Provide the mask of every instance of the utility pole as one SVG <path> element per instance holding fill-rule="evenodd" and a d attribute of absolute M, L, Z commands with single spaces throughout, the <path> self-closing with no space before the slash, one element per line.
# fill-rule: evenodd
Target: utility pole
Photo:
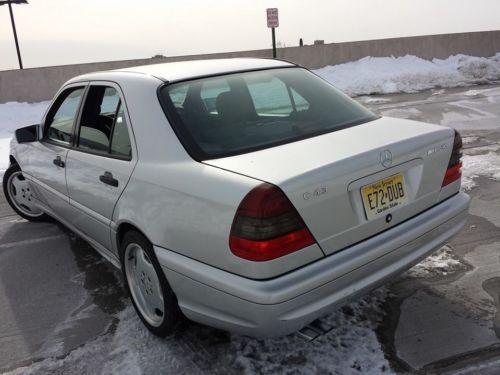
<path fill-rule="evenodd" d="M 23 69 L 23 67 L 20 50 L 17 35 L 15 24 L 14 16 L 13 13 L 12 4 L 27 4 L 29 3 L 25 0 L 4 0 L 0 1 L 0 6 L 3 5 L 8 5 L 14 37 L 16 48 L 19 64 L 20 69 Z"/>

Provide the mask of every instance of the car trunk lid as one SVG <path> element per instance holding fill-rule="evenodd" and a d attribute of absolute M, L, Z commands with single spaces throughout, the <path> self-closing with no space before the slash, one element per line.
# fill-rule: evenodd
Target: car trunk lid
<path fill-rule="evenodd" d="M 326 256 L 370 237 L 404 221 L 431 207 L 437 203 L 443 179 L 453 146 L 454 131 L 450 128 L 404 120 L 388 118 L 381 118 L 374 121 L 346 129 L 259 151 L 220 159 L 208 160 L 204 163 L 276 185 L 282 190 L 294 205 Z M 388 202 L 391 191 L 387 186 L 392 186 L 392 195 L 399 194 L 392 207 L 374 194 L 380 189 Z"/>

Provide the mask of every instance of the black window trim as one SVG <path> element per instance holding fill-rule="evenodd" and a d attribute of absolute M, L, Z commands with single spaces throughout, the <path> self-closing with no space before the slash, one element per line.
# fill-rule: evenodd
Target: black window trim
<path fill-rule="evenodd" d="M 56 98 L 51 105 L 44 119 L 42 126 L 43 125 L 41 142 L 52 144 L 67 149 L 71 149 L 74 142 L 76 125 L 80 119 L 82 108 L 82 103 L 84 103 L 88 89 L 88 82 L 80 82 L 78 83 L 72 84 L 64 87 L 58 92 Z M 61 95 L 62 94 L 69 90 L 73 91 L 84 88 L 84 89 L 76 114 L 75 118 L 73 119 L 72 130 L 70 137 L 70 141 L 68 144 L 55 140 L 48 138 L 48 131 L 51 125 L 47 125 L 47 120 L 53 120 L 53 116 L 55 115 L 55 111 L 57 111 L 62 103 L 70 94 L 66 95 L 64 99 L 60 99 Z"/>
<path fill-rule="evenodd" d="M 120 87 L 117 83 L 109 81 L 99 81 L 95 80 L 86 82 L 86 90 L 81 101 L 76 123 L 73 126 L 72 141 L 69 147 L 65 146 L 67 149 L 93 155 L 114 159 L 126 161 L 133 161 L 135 138 L 133 145 L 132 142 L 133 133 L 129 132 L 129 138 L 131 142 L 131 155 L 129 156 L 114 155 L 109 153 L 112 141 L 112 139 L 110 140 L 110 144 L 108 148 L 108 152 L 102 152 L 95 150 L 85 149 L 78 147 L 77 140 L 79 136 L 81 118 L 84 104 L 91 86 L 105 86 L 116 90 L 120 98 L 119 103 L 120 106 L 125 103 L 124 96 Z M 123 109 L 126 117 L 127 125 L 130 123 L 127 109 L 124 105 Z M 129 128 L 132 128 L 131 124 Z M 116 117 L 114 121 L 116 121 Z M 114 129 L 114 122 L 113 127 Z"/>
<path fill-rule="evenodd" d="M 129 156 L 114 155 L 109 152 L 112 141 L 112 137 L 110 140 L 108 150 L 107 152 L 103 152 L 95 150 L 85 149 L 78 147 L 77 142 L 77 138 L 79 138 L 79 134 L 81 125 L 81 117 L 83 110 L 83 106 L 82 104 L 77 124 L 74 129 L 74 141 L 71 148 L 72 150 L 77 151 L 88 154 L 114 159 L 132 162 L 133 158 L 133 153 L 132 136 L 129 131 L 129 138 L 131 142 L 131 155 Z M 82 103 L 85 103 L 86 97 L 91 86 L 103 86 L 115 89 L 119 96 L 119 105 L 123 105 L 125 102 L 124 96 L 120 86 L 116 82 L 106 81 L 93 80 L 88 82 L 88 87 L 86 92 L 85 97 Z M 124 105 L 124 112 L 127 119 L 127 124 L 129 123 L 128 112 Z M 114 121 L 116 121 L 116 117 Z M 114 129 L 114 122 L 113 127 Z"/>

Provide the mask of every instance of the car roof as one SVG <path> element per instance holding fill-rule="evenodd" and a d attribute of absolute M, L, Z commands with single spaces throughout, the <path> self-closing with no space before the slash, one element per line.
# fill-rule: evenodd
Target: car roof
<path fill-rule="evenodd" d="M 71 81 L 102 79 L 107 77 L 116 79 L 118 72 L 123 77 L 125 73 L 143 74 L 144 75 L 155 77 L 165 82 L 169 82 L 214 75 L 245 71 L 296 66 L 292 63 L 280 60 L 261 58 L 230 58 L 226 59 L 196 60 L 164 63 L 132 67 L 101 72 L 91 73 L 76 77 L 70 80 Z"/>

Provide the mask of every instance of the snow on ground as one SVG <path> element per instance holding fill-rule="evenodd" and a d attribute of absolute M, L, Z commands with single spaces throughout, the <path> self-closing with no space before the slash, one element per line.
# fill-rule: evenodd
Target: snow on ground
<path fill-rule="evenodd" d="M 464 150 L 464 155 L 462 158 L 463 165 L 462 172 L 462 188 L 467 191 L 478 185 L 475 180 L 480 176 L 500 181 L 500 156 L 498 153 L 500 150 L 500 145 L 494 143 L 494 144 L 487 145 Z M 463 139 L 470 138 L 467 141 L 472 143 L 480 139 L 477 137 L 466 137 Z"/>
<path fill-rule="evenodd" d="M 392 373 L 375 334 L 373 321 L 382 318 L 383 313 L 380 307 L 385 297 L 385 289 L 378 289 L 371 294 L 325 317 L 322 321 L 334 327 L 331 331 L 312 342 L 306 341 L 295 335 L 288 336 L 277 339 L 254 339 L 192 324 L 187 330 L 167 339 L 158 339 L 148 332 L 139 320 L 132 307 L 128 307 L 118 315 L 119 322 L 114 333 L 104 335 L 82 346 L 63 358 L 51 357 L 26 367 L 19 368 L 4 375 L 57 374 L 121 374 L 186 373 L 233 373 L 237 374 L 272 373 L 286 374 L 295 373 L 322 373 L 347 375 L 364 373 L 375 374 L 385 374 Z"/>
<path fill-rule="evenodd" d="M 14 134 L 15 129 L 21 127 L 39 123 L 45 111 L 48 106 L 49 102 L 41 102 L 32 104 L 28 103 L 9 102 L 4 104 L 0 104 L 0 178 L 8 165 L 9 146 L 10 141 Z"/>
<path fill-rule="evenodd" d="M 462 173 L 462 186 L 465 190 L 469 190 L 477 185 L 474 179 L 480 176 L 484 176 L 496 180 L 500 180 L 500 155 L 494 152 L 488 152 L 487 154 L 479 155 L 464 155 L 462 159 L 463 163 Z"/>
<path fill-rule="evenodd" d="M 438 87 L 457 87 L 500 80 L 500 52 L 491 58 L 474 57 L 463 55 L 455 55 L 443 60 L 437 58 L 430 61 L 409 55 L 402 57 L 366 57 L 357 61 L 333 66 L 328 66 L 314 71 L 319 75 L 333 84 L 340 89 L 352 96 L 365 95 L 378 93 L 383 94 L 404 92 L 408 93 Z"/>
<path fill-rule="evenodd" d="M 405 276 L 409 276 L 413 278 L 426 278 L 438 276 L 443 276 L 463 270 L 467 268 L 454 253 L 452 249 L 448 246 L 444 246 L 433 254 L 425 259 L 405 273 Z"/>
<path fill-rule="evenodd" d="M 193 326 L 188 328 L 187 335 L 160 340 L 151 335 L 143 326 L 130 306 L 117 316 L 118 322 L 116 330 L 82 346 L 63 358 L 51 357 L 26 367 L 14 370 L 11 374 L 79 373 L 111 374 L 115 373 L 126 374 L 155 373 L 160 367 L 165 373 L 182 372 L 200 372 L 192 353 L 183 349 L 192 347 L 194 341 L 208 344 L 197 349 L 216 356 L 217 362 L 243 373 L 288 373 L 293 372 L 350 374 L 355 373 L 386 373 L 390 370 L 374 331 L 374 324 L 383 317 L 380 308 L 386 291 L 378 290 L 366 297 L 325 317 L 323 321 L 332 326 L 333 330 L 312 342 L 307 342 L 294 335 L 274 340 L 260 340 L 224 333 L 207 327 Z M 378 58 L 368 57 L 355 62 L 320 69 L 316 72 L 352 96 L 376 93 L 411 92 L 436 87 L 454 87 L 500 79 L 500 53 L 491 58 L 481 58 L 459 55 L 443 60 L 426 61 L 413 56 Z M 32 103 L 10 103 L 0 104 L 0 175 L 8 164 L 8 150 L 9 142 L 16 128 L 39 122 L 49 102 Z M 497 149 L 483 149 L 481 154 L 468 154 L 463 157 L 463 187 L 471 190 L 478 175 L 500 180 L 500 156 L 496 153 Z M 409 277 L 425 277 L 452 272 L 461 265 L 447 246 L 408 272 Z M 383 103 L 385 99 L 368 99 L 364 101 L 373 104 Z M 401 117 L 411 117 L 414 113 L 392 113 Z M 476 137 L 469 137 L 464 143 L 476 142 Z M 214 336 L 222 338 L 214 343 Z M 477 91 L 471 91 L 469 95 L 476 95 Z"/>
<path fill-rule="evenodd" d="M 462 137 L 463 145 L 467 145 L 475 142 L 479 140 L 479 137 L 474 136 L 470 136 L 466 137 Z"/>

